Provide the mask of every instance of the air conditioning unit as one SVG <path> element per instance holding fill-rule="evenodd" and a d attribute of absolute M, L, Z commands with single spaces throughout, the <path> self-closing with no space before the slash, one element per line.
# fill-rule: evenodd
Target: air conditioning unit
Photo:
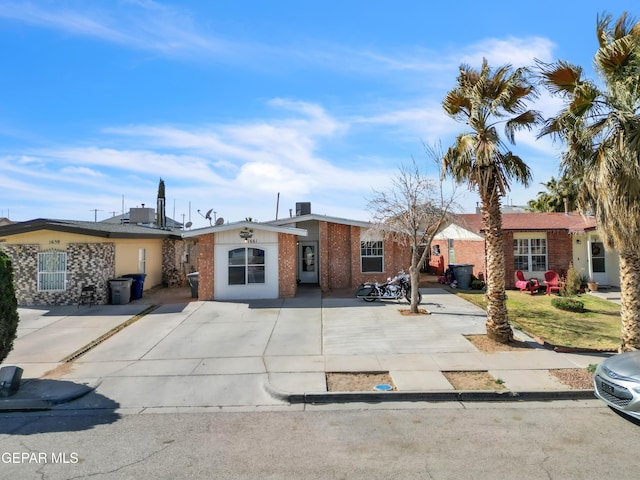
<path fill-rule="evenodd" d="M 307 215 L 311 214 L 311 203 L 309 202 L 297 202 L 296 205 L 296 216 Z"/>

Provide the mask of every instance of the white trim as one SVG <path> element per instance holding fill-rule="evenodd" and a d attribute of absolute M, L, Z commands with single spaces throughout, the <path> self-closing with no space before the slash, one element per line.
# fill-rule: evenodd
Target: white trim
<path fill-rule="evenodd" d="M 243 221 L 241 221 L 197 229 L 186 231 L 182 234 L 182 238 L 186 238 L 195 237 L 207 234 L 223 232 L 236 229 L 241 229 L 246 228 L 254 230 L 262 230 L 272 232 L 282 233 L 306 237 L 308 234 L 306 229 L 284 226 L 271 225 L 262 223 Z"/>
<path fill-rule="evenodd" d="M 365 228 L 371 228 L 373 225 L 369 222 L 357 220 L 314 214 L 307 215 L 304 215 L 274 220 L 265 223 L 276 225 L 289 225 L 312 220 L 355 226 Z"/>

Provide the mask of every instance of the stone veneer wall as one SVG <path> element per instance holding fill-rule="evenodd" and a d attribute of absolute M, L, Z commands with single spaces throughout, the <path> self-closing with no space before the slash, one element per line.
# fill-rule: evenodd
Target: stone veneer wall
<path fill-rule="evenodd" d="M 109 292 L 108 279 L 115 276 L 115 245 L 111 243 L 74 243 L 67 246 L 67 287 L 64 291 L 42 292 L 37 291 L 37 261 L 38 253 L 42 251 L 38 244 L 5 245 L 1 247 L 8 255 L 12 263 L 16 295 L 18 304 L 22 306 L 51 305 L 70 305 L 78 302 L 81 288 L 87 285 L 97 285 L 95 302 L 99 304 L 105 304 L 109 302 Z"/>
<path fill-rule="evenodd" d="M 211 234 L 203 235 L 199 238 L 198 245 L 198 268 L 199 272 L 198 285 L 198 300 L 214 300 L 214 253 L 215 237 L 213 233 Z"/>
<path fill-rule="evenodd" d="M 164 239 L 162 245 L 162 273 L 163 283 L 168 286 L 181 286 L 185 285 L 185 277 L 184 272 L 181 271 L 181 259 L 184 253 L 184 241 L 173 239 Z"/>
<path fill-rule="evenodd" d="M 295 236 L 282 233 L 278 233 L 278 257 L 279 279 L 279 298 L 291 298 L 295 297 L 297 290 L 297 245 Z"/>
<path fill-rule="evenodd" d="M 187 274 L 197 271 L 197 240 L 191 239 L 164 239 L 162 247 L 162 271 L 163 283 L 168 286 L 188 286 Z"/>

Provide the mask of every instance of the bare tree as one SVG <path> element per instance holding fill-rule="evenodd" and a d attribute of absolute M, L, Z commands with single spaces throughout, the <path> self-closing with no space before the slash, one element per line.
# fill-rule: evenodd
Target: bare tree
<path fill-rule="evenodd" d="M 431 241 L 443 226 L 454 207 L 455 185 L 453 185 L 451 194 L 444 194 L 444 178 L 440 175 L 442 152 L 439 146 L 425 146 L 426 153 L 436 168 L 437 175 L 433 178 L 424 173 L 413 158 L 411 165 L 402 165 L 397 176 L 392 180 L 392 184 L 388 191 L 374 191 L 368 202 L 367 208 L 372 216 L 372 234 L 381 234 L 386 239 L 390 239 L 408 245 L 411 250 L 411 264 L 409 268 L 411 283 L 411 312 L 418 313 L 418 291 L 420 267 L 429 257 Z"/>

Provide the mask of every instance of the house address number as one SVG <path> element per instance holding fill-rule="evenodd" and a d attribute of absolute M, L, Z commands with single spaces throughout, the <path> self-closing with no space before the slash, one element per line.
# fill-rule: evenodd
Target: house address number
<path fill-rule="evenodd" d="M 49 240 L 49 244 L 60 244 L 60 240 Z"/>

